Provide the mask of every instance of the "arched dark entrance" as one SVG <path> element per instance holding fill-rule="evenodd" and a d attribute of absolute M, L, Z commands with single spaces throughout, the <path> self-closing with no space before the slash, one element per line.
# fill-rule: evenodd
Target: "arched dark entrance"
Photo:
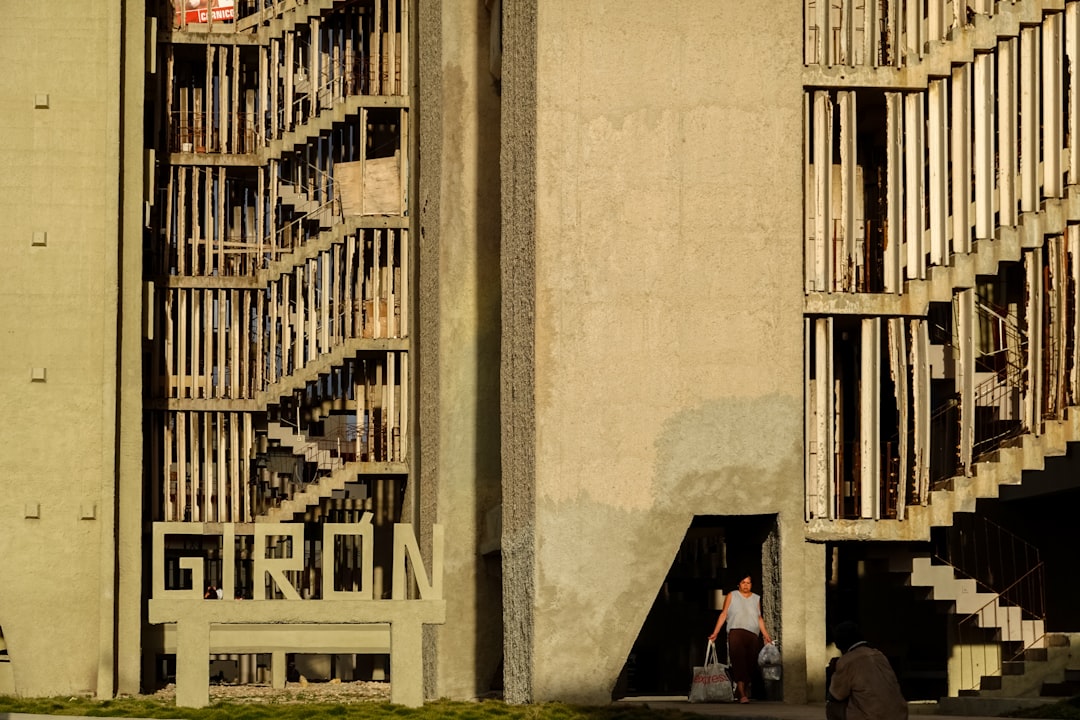
<path fill-rule="evenodd" d="M 779 630 L 771 619 L 779 617 L 779 565 L 776 515 L 741 515 L 737 516 L 696 516 L 682 541 L 680 549 L 644 623 L 613 692 L 614 697 L 639 696 L 679 696 L 688 694 L 693 666 L 701 664 L 705 654 L 707 638 L 714 626 L 721 606 L 723 594 L 731 591 L 747 573 L 754 578 L 754 591 L 762 595 L 763 610 L 771 633 L 778 634 Z M 754 694 L 764 698 L 766 690 L 761 681 L 755 683 Z M 725 661 L 726 649 L 722 640 L 718 644 L 721 660 Z"/>

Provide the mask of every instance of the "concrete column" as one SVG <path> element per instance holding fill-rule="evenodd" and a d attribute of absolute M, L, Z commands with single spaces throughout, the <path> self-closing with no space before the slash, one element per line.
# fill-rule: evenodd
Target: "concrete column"
<path fill-rule="evenodd" d="M 412 622 L 396 622 L 391 625 L 390 651 L 391 675 L 391 702 L 411 707 L 423 706 L 424 693 L 421 669 L 423 665 L 421 624 Z"/>
<path fill-rule="evenodd" d="M 181 707 L 205 707 L 209 701 L 209 624 L 189 620 L 177 623 L 176 670 L 176 706 Z"/>
<path fill-rule="evenodd" d="M 284 651 L 271 652 L 271 686 L 276 689 L 281 689 L 285 688 L 287 680 L 287 657 Z"/>

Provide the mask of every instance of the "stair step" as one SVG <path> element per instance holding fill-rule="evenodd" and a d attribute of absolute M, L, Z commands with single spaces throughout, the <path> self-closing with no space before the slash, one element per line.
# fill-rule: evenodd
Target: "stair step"
<path fill-rule="evenodd" d="M 1080 694 L 1080 683 L 1076 682 L 1059 682 L 1055 683 L 1043 683 L 1040 694 L 1045 697 L 1071 697 Z"/>
<path fill-rule="evenodd" d="M 1036 648 L 1029 648 L 1024 651 L 1024 660 L 1028 662 L 1046 662 L 1048 659 L 1048 648 Z"/>
<path fill-rule="evenodd" d="M 1066 668 L 1064 671 L 1064 676 L 1065 682 L 1074 683 L 1080 683 L 1080 669 L 1074 669 Z"/>
<path fill-rule="evenodd" d="M 1002 663 L 1002 675 L 1023 675 L 1025 671 L 1025 661 L 1006 661 Z"/>

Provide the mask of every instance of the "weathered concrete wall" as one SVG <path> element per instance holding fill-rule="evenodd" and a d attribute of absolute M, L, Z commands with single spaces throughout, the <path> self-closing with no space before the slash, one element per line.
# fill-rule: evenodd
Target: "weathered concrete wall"
<path fill-rule="evenodd" d="M 821 593 L 823 562 L 802 537 L 802 194 L 801 5 L 793 0 L 765 4 L 692 1 L 665 3 L 599 0 L 587 3 L 508 3 L 504 89 L 505 141 L 528 149 L 535 131 L 535 191 L 531 200 L 523 179 L 513 180 L 520 194 L 507 199 L 504 259 L 505 326 L 518 328 L 504 360 L 505 394 L 512 387 L 514 432 L 527 436 L 504 446 L 505 484 L 525 487 L 508 510 L 522 519 L 506 536 L 526 530 L 532 546 L 507 559 L 506 573 L 535 584 L 529 630 L 516 650 L 532 662 L 507 659 L 508 687 L 520 688 L 514 699 L 604 702 L 694 514 L 778 514 L 783 640 L 789 660 L 807 649 L 807 609 Z M 795 659 L 785 682 L 786 697 L 797 701 L 806 691 L 805 667 Z M 535 81 L 533 107 L 508 109 L 511 100 L 528 106 L 528 86 Z M 525 607 L 528 591 L 508 586 L 506 603 L 518 592 Z M 513 172 L 528 172 L 528 158 L 519 157 Z M 532 368 L 522 369 L 518 358 L 531 358 Z M 533 341 L 534 352 L 513 354 Z M 508 612 L 508 627 L 522 621 Z"/>
<path fill-rule="evenodd" d="M 472 698 L 492 689 L 502 652 L 499 558 L 483 558 L 477 550 L 486 512 L 500 503 L 498 410 L 499 294 L 499 190 L 498 186 L 499 100 L 488 63 L 489 15 L 483 0 L 461 2 L 421 2 L 419 17 L 421 134 L 420 143 L 420 354 L 421 512 L 425 529 L 434 520 L 446 527 L 445 586 L 449 623 L 433 631 L 437 648 L 435 665 L 428 665 L 428 696 Z"/>
<path fill-rule="evenodd" d="M 0 509 L 4 531 L 0 537 L 0 622 L 9 648 L 16 690 L 20 695 L 111 694 L 115 683 L 117 548 L 115 541 L 116 479 L 121 466 L 133 472 L 134 529 L 138 532 L 141 382 L 139 372 L 141 185 L 141 113 L 137 110 L 122 124 L 121 59 L 126 21 L 136 28 L 141 58 L 142 12 L 113 1 L 62 0 L 7 8 L 0 30 L 0 61 L 7 70 L 0 78 L 0 169 L 0 213 L 5 219 L 0 253 L 0 399 L 0 477 L 5 499 Z M 134 593 L 122 612 L 129 625 L 123 633 L 128 647 L 138 647 L 138 546 L 128 541 L 124 562 L 134 559 Z M 134 422 L 134 436 L 118 442 L 119 415 Z M 132 251 L 125 255 L 121 227 L 133 230 Z M 125 187 L 138 193 L 129 209 L 119 202 Z M 132 262 L 131 286 L 122 285 L 122 262 Z M 132 93 L 141 98 L 141 70 Z M 125 153 L 135 154 L 126 178 Z M 126 678 L 138 658 L 125 665 Z"/>

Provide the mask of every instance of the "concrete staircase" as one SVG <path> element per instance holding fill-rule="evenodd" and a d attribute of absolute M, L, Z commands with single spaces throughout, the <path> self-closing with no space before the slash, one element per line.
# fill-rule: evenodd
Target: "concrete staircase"
<path fill-rule="evenodd" d="M 953 30 L 953 38 L 928 41 L 926 52 L 919 54 L 907 52 L 900 67 L 845 66 L 809 65 L 804 71 L 805 84 L 834 87 L 865 85 L 893 85 L 898 83 L 906 89 L 925 89 L 930 79 L 950 76 L 953 64 L 970 63 L 976 54 L 995 50 L 999 40 L 1019 36 L 1021 27 L 1041 24 L 1045 13 L 1064 11 L 1065 0 L 1019 0 L 1015 2 L 997 1 L 993 14 L 975 14 L 967 25 Z"/>
<path fill-rule="evenodd" d="M 322 449 L 318 441 L 312 441 L 297 433 L 291 428 L 277 422 L 269 421 L 267 425 L 267 435 L 269 439 L 288 449 L 295 455 L 302 455 L 306 462 L 314 464 L 320 472 L 329 472 L 341 467 L 344 463 L 340 456 L 334 455 L 328 450 Z"/>
<path fill-rule="evenodd" d="M 336 0 L 285 0 L 236 21 L 236 30 L 240 32 L 256 28 L 262 42 L 279 36 L 284 32 L 306 23 L 311 19 L 332 8 Z"/>
<path fill-rule="evenodd" d="M 407 473 L 406 463 L 388 463 L 351 461 L 344 463 L 329 474 L 321 477 L 315 482 L 308 484 L 304 490 L 283 501 L 276 507 L 261 515 L 255 517 L 255 522 L 286 522 L 292 520 L 295 515 L 304 513 L 324 499 L 332 497 L 334 493 L 344 491 L 348 483 L 355 482 L 358 475 L 391 475 Z"/>

